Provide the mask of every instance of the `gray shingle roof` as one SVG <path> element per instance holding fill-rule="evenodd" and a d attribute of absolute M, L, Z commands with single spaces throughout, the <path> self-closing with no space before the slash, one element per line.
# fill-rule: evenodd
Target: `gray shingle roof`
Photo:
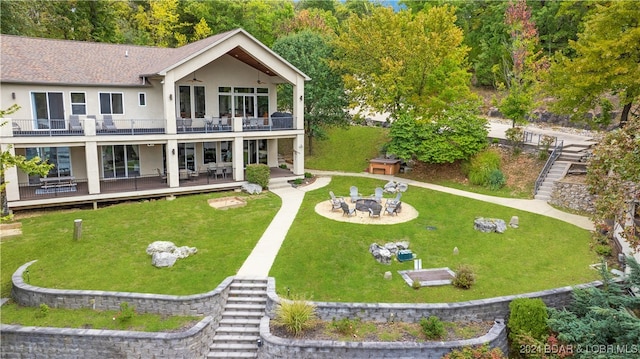
<path fill-rule="evenodd" d="M 238 30 L 234 30 L 209 37 L 176 49 L 138 46 L 123 44 L 113 44 L 24 37 L 9 35 L 0 35 L 0 82 L 118 86 L 142 86 L 141 76 L 154 74 L 188 57 Z"/>

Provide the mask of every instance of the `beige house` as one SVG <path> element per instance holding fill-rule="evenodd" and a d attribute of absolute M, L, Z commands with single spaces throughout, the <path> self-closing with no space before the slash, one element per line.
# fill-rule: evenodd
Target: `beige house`
<path fill-rule="evenodd" d="M 0 146 L 27 157 L 39 156 L 56 165 L 45 178 L 29 175 L 13 168 L 6 175 L 8 204 L 12 209 L 85 202 L 94 202 L 223 189 L 237 187 L 245 182 L 245 169 L 248 164 L 263 163 L 272 168 L 272 176 L 300 177 L 304 171 L 304 120 L 303 116 L 304 84 L 308 77 L 242 29 L 237 29 L 174 49 L 21 37 L 0 35 L 0 108 L 5 109 L 16 103 L 21 109 L 5 118 L 9 122 L 0 128 Z M 278 112 L 276 87 L 285 83 L 293 88 L 293 113 Z M 277 167 L 279 155 L 292 160 L 286 171 Z M 279 142 L 286 142 L 289 153 L 278 153 Z"/>

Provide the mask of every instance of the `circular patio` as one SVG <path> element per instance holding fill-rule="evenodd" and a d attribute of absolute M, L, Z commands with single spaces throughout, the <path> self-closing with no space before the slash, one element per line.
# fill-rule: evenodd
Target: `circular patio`
<path fill-rule="evenodd" d="M 329 199 L 318 203 L 315 207 L 315 212 L 324 217 L 337 221 L 359 224 L 388 225 L 407 222 L 418 217 L 419 213 L 415 208 L 405 202 L 402 202 L 402 212 L 396 215 L 385 214 L 383 201 L 383 209 L 379 217 L 370 217 L 368 212 L 363 212 L 359 210 L 355 211 L 355 215 L 350 216 L 344 215 L 342 210 L 332 210 L 332 205 Z M 347 200 L 348 207 L 353 208 L 355 204 L 351 203 Z"/>

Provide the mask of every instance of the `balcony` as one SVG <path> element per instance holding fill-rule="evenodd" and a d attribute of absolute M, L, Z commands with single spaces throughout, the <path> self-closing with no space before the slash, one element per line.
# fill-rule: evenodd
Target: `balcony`
<path fill-rule="evenodd" d="M 273 116 L 264 118 L 229 118 L 225 117 L 207 118 L 180 118 L 176 119 L 176 123 L 177 133 L 181 134 L 186 133 L 209 133 L 232 132 L 236 131 L 241 128 L 242 132 L 261 131 L 272 131 L 291 130 L 295 129 L 295 125 L 294 117 L 290 116 Z"/>

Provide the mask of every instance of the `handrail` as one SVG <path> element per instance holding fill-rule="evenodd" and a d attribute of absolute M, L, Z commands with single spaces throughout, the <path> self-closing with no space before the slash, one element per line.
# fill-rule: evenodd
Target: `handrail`
<path fill-rule="evenodd" d="M 534 188 L 534 197 L 538 192 L 539 188 L 542 184 L 546 178 L 551 168 L 554 163 L 560 156 L 562 152 L 563 146 L 563 140 L 559 140 L 556 144 L 551 154 L 547 160 L 544 166 L 536 180 Z"/>

